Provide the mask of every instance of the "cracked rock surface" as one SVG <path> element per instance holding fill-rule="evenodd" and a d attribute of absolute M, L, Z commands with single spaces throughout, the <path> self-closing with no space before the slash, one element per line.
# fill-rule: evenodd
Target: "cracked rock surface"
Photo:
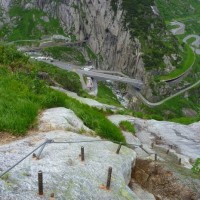
<path fill-rule="evenodd" d="M 107 200 L 111 199 L 120 200 L 131 199 L 129 200 L 139 199 L 136 195 L 127 185 L 130 181 L 131 177 L 131 169 L 136 157 L 136 153 L 132 150 L 123 146 L 119 155 L 115 153 L 118 145 L 111 142 L 99 142 L 94 142 L 77 143 L 65 144 L 47 144 L 43 151 L 39 160 L 34 159 L 30 156 L 1 179 L 0 180 L 0 199 L 5 200 L 18 200 L 49 199 L 51 193 L 55 193 L 55 199 L 68 199 L 72 200 L 78 199 L 85 200 L 92 199 L 99 200 L 103 199 Z M 86 141 L 97 140 L 97 138 L 87 137 L 70 132 L 60 131 L 51 131 L 34 136 L 2 146 L 0 148 L 0 157 L 1 163 L 0 173 L 1 173 L 13 165 L 19 160 L 45 141 L 47 139 L 52 139 L 55 141 Z M 43 170 L 44 184 L 44 196 L 38 197 L 37 181 L 37 175 L 39 170 Z M 113 169 L 111 187 L 111 191 L 107 191 L 103 188 L 106 184 L 108 169 L 111 165 Z M 81 150 L 81 146 L 84 146 L 85 150 L 85 161 L 81 162 L 79 155 Z"/>

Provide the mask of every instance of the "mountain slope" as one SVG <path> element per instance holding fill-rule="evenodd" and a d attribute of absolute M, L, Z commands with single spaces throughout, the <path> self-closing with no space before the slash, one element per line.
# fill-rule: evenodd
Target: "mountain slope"
<path fill-rule="evenodd" d="M 176 40 L 167 30 L 161 18 L 153 11 L 154 2 L 150 0 L 143 2 L 136 0 L 132 1 L 122 0 L 124 1 L 114 0 L 110 1 L 102 0 L 101 2 L 88 0 L 74 1 L 70 0 L 56 1 L 43 0 L 29 1 L 11 0 L 6 3 L 2 0 L 0 2 L 4 6 L 4 10 L 7 10 L 7 18 L 1 32 L 1 38 L 11 40 L 32 38 L 33 39 L 38 39 L 46 35 L 58 34 L 73 35 L 79 40 L 88 39 L 88 43 L 91 48 L 97 55 L 96 66 L 102 69 L 118 70 L 142 80 L 147 84 L 152 73 L 161 74 L 168 66 L 164 62 L 164 55 L 174 66 L 179 60 L 179 46 Z M 178 55 L 176 61 L 172 55 Z M 149 75 L 147 75 L 147 70 L 151 70 Z"/>

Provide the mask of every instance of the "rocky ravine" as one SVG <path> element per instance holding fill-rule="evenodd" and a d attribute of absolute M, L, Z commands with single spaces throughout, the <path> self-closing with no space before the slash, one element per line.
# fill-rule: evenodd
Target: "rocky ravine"
<path fill-rule="evenodd" d="M 59 2 L 50 0 L 32 0 L 30 1 L 21 1 L 21 6 L 27 9 L 38 8 L 45 12 L 48 16 L 57 17 L 59 18 L 61 23 L 64 28 L 66 33 L 72 33 L 77 36 L 77 39 L 81 40 L 88 39 L 88 43 L 92 49 L 98 56 L 97 67 L 108 70 L 122 71 L 131 76 L 144 82 L 147 96 L 151 96 L 151 91 L 148 85 L 148 80 L 150 77 L 145 70 L 142 58 L 141 47 L 139 40 L 135 39 L 131 40 L 129 31 L 124 30 L 122 21 L 123 15 L 123 11 L 118 10 L 115 16 L 109 1 L 105 0 L 97 1 L 99 0 L 63 0 Z M 14 0 L 4 1 L 5 0 L 0 0 L 0 5 L 7 10 L 13 4 Z M 7 21 L 12 21 L 7 14 Z M 119 2 L 118 8 L 120 6 Z"/>
<path fill-rule="evenodd" d="M 144 77 L 144 70 L 142 60 L 138 60 L 137 56 L 140 50 L 140 44 L 138 40 L 131 41 L 129 32 L 123 29 L 122 18 L 122 11 L 117 12 L 115 17 L 109 1 L 103 0 L 100 2 L 96 0 L 63 0 L 60 2 L 49 0 L 33 0 L 31 1 L 21 1 L 21 6 L 26 9 L 39 8 L 50 16 L 59 18 L 64 28 L 67 33 L 74 33 L 78 38 L 80 40 L 88 39 L 90 45 L 96 54 L 103 56 L 103 63 L 100 67 L 104 69 L 117 70 L 121 71 L 126 68 L 127 74 L 134 74 L 136 78 Z M 0 4 L 6 11 L 14 2 L 13 0 L 3 1 L 5 0 L 0 0 Z M 135 66 L 137 60 L 138 66 Z M 128 69 L 127 66 L 131 66 Z"/>

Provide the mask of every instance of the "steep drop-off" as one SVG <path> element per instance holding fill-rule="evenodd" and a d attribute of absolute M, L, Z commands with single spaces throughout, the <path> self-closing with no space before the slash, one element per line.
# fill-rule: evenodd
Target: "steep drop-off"
<path fill-rule="evenodd" d="M 34 33 L 42 32 L 44 36 L 54 33 L 61 33 L 58 23 L 55 27 L 56 22 L 53 22 L 54 19 L 58 19 L 63 28 L 66 35 L 70 34 L 75 36 L 77 40 L 88 39 L 88 44 L 97 56 L 96 63 L 96 67 L 102 69 L 120 71 L 132 77 L 142 80 L 145 85 L 144 90 L 148 98 L 153 95 L 149 86 L 150 80 L 154 78 L 154 75 L 158 75 L 166 71 L 170 71 L 173 65 L 180 61 L 178 54 L 180 50 L 175 38 L 167 31 L 159 13 L 155 12 L 154 2 L 150 0 L 143 2 L 136 0 L 132 1 L 116 0 L 109 1 L 105 0 L 98 1 L 96 0 L 56 0 L 58 1 L 42 0 L 31 1 L 21 0 L 13 0 L 7 1 L 1 0 L 0 4 L 2 8 L 3 15 L 2 16 L 3 20 L 1 38 L 5 38 L 9 39 L 9 35 L 17 34 L 21 35 L 25 32 L 20 32 L 25 26 L 19 23 L 24 20 L 23 13 L 30 11 L 33 24 L 27 26 L 31 34 L 26 35 L 34 35 Z M 15 16 L 17 8 L 23 9 L 20 15 Z M 38 24 L 35 25 L 36 30 L 30 29 L 34 26 L 34 22 L 36 21 L 39 16 Z M 50 26 L 46 24 L 52 22 L 55 30 L 51 30 Z M 34 14 L 38 10 L 43 13 Z M 167 59 L 167 64 L 163 61 Z M 7 29 L 9 25 L 9 32 Z M 16 29 L 20 27 L 21 25 L 21 29 Z"/>

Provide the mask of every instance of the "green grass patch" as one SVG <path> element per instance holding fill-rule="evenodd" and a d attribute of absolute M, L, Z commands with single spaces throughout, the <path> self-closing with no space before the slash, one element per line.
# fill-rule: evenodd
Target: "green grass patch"
<path fill-rule="evenodd" d="M 184 19 L 190 20 L 194 18 L 196 16 L 200 16 L 199 12 L 200 8 L 200 5 L 198 1 L 194 0 L 187 1 L 177 0 L 173 0 L 165 1 L 161 0 L 157 0 L 155 1 L 162 15 L 167 21 L 171 21 L 175 19 L 177 19 L 186 20 Z"/>
<path fill-rule="evenodd" d="M 45 21 L 44 22 L 43 17 L 47 17 L 46 13 L 42 12 L 41 10 L 35 9 L 24 9 L 18 6 L 14 6 L 9 10 L 9 14 L 11 18 L 15 18 L 15 26 L 5 25 L 2 29 L 0 36 L 1 37 L 7 36 L 7 40 L 10 41 L 20 40 L 29 39 L 41 39 L 42 36 L 45 35 L 60 34 L 65 35 L 63 30 L 59 22 L 59 20 L 54 18 L 48 17 L 49 21 Z"/>
<path fill-rule="evenodd" d="M 185 43 L 184 49 L 183 60 L 179 66 L 177 66 L 177 68 L 173 71 L 166 75 L 160 77 L 160 80 L 167 80 L 175 78 L 179 76 L 189 69 L 193 64 L 195 61 L 195 55 L 192 49 L 186 44 Z"/>
<path fill-rule="evenodd" d="M 53 91 L 46 86 L 44 82 L 40 80 L 33 74 L 28 76 L 24 73 L 21 72 L 11 73 L 5 68 L 1 66 L 0 71 L 0 90 L 1 94 L 0 101 L 0 131 L 10 132 L 16 135 L 23 135 L 34 123 L 37 117 L 38 113 L 40 109 L 55 107 L 64 106 L 64 100 L 63 96 Z"/>
<path fill-rule="evenodd" d="M 82 119 L 85 125 L 96 132 L 97 134 L 103 138 L 109 139 L 109 140 L 121 142 L 125 142 L 124 136 L 122 134 L 119 128 L 106 118 L 102 111 L 99 110 L 95 108 L 93 108 L 85 104 L 82 104 L 78 101 L 72 98 L 69 98 L 69 96 L 66 100 L 66 107 L 73 110 L 78 117 Z"/>
<path fill-rule="evenodd" d="M 197 39 L 193 37 L 192 37 L 187 40 L 187 44 L 189 45 L 195 41 Z"/>
<path fill-rule="evenodd" d="M 52 66 L 40 63 L 28 63 L 26 56 L 24 56 L 13 48 L 9 46 L 10 47 L 0 47 L 1 55 L 4 59 L 0 60 L 0 90 L 1 94 L 0 99 L 0 131 L 13 133 L 15 135 L 24 135 L 36 122 L 37 117 L 40 111 L 47 108 L 58 107 L 65 107 L 74 111 L 78 117 L 79 117 L 83 120 L 84 124 L 96 132 L 100 137 L 119 142 L 125 142 L 124 137 L 118 127 L 108 120 L 103 112 L 97 109 L 93 108 L 65 95 L 66 94 L 54 90 L 48 87 L 47 82 L 38 78 L 38 71 L 47 71 L 51 77 L 57 78 L 60 82 L 64 81 L 63 86 L 66 78 L 69 82 L 73 81 L 73 77 L 78 80 L 76 76 L 71 72 L 65 72 Z M 13 64 L 16 67 L 8 67 Z M 20 65 L 17 64 L 20 60 Z M 9 60 L 11 56 L 12 60 Z"/>
<path fill-rule="evenodd" d="M 198 158 L 195 162 L 192 168 L 192 172 L 198 174 L 200 174 L 200 158 Z"/>
<path fill-rule="evenodd" d="M 125 131 L 131 132 L 131 133 L 135 134 L 136 130 L 135 132 L 135 127 L 134 126 L 131 122 L 127 121 L 121 121 L 119 124 L 120 128 Z"/>
<path fill-rule="evenodd" d="M 174 29 L 179 28 L 179 25 L 173 25 L 169 24 L 169 28 L 170 30 Z"/>
<path fill-rule="evenodd" d="M 85 65 L 86 63 L 86 61 L 83 55 L 77 48 L 71 47 L 48 47 L 43 50 L 44 53 L 50 56 L 51 56 L 56 59 L 60 59 L 67 62 L 71 62 L 78 65 Z"/>
<path fill-rule="evenodd" d="M 152 119 L 170 121 L 185 124 L 190 124 L 192 123 L 200 120 L 200 107 L 198 106 L 200 97 L 198 88 L 194 88 L 189 91 L 189 99 L 184 98 L 183 95 L 178 96 L 162 104 L 162 105 L 151 108 L 146 106 L 147 105 L 142 105 L 141 108 L 142 112 L 140 113 L 138 117 L 146 119 Z M 188 108 L 193 110 L 197 112 L 197 116 L 192 117 L 186 116 L 184 114 L 182 110 L 184 108 Z"/>
<path fill-rule="evenodd" d="M 88 45 L 85 45 L 85 48 L 87 52 L 88 56 L 90 60 L 96 60 L 98 57 Z"/>
<path fill-rule="evenodd" d="M 96 100 L 106 104 L 109 104 L 117 106 L 121 106 L 121 105 L 117 98 L 113 93 L 111 89 L 102 82 L 99 82 L 98 85 L 98 91 L 97 98 L 95 98 Z"/>
<path fill-rule="evenodd" d="M 45 72 L 48 73 L 51 79 L 54 80 L 60 84 L 61 84 L 64 89 L 77 93 L 78 95 L 82 95 L 84 92 L 81 85 L 79 76 L 76 73 L 67 71 L 56 67 L 52 65 L 42 62 L 34 62 L 34 69 L 31 70 L 35 70 L 35 73 L 41 72 Z"/>

